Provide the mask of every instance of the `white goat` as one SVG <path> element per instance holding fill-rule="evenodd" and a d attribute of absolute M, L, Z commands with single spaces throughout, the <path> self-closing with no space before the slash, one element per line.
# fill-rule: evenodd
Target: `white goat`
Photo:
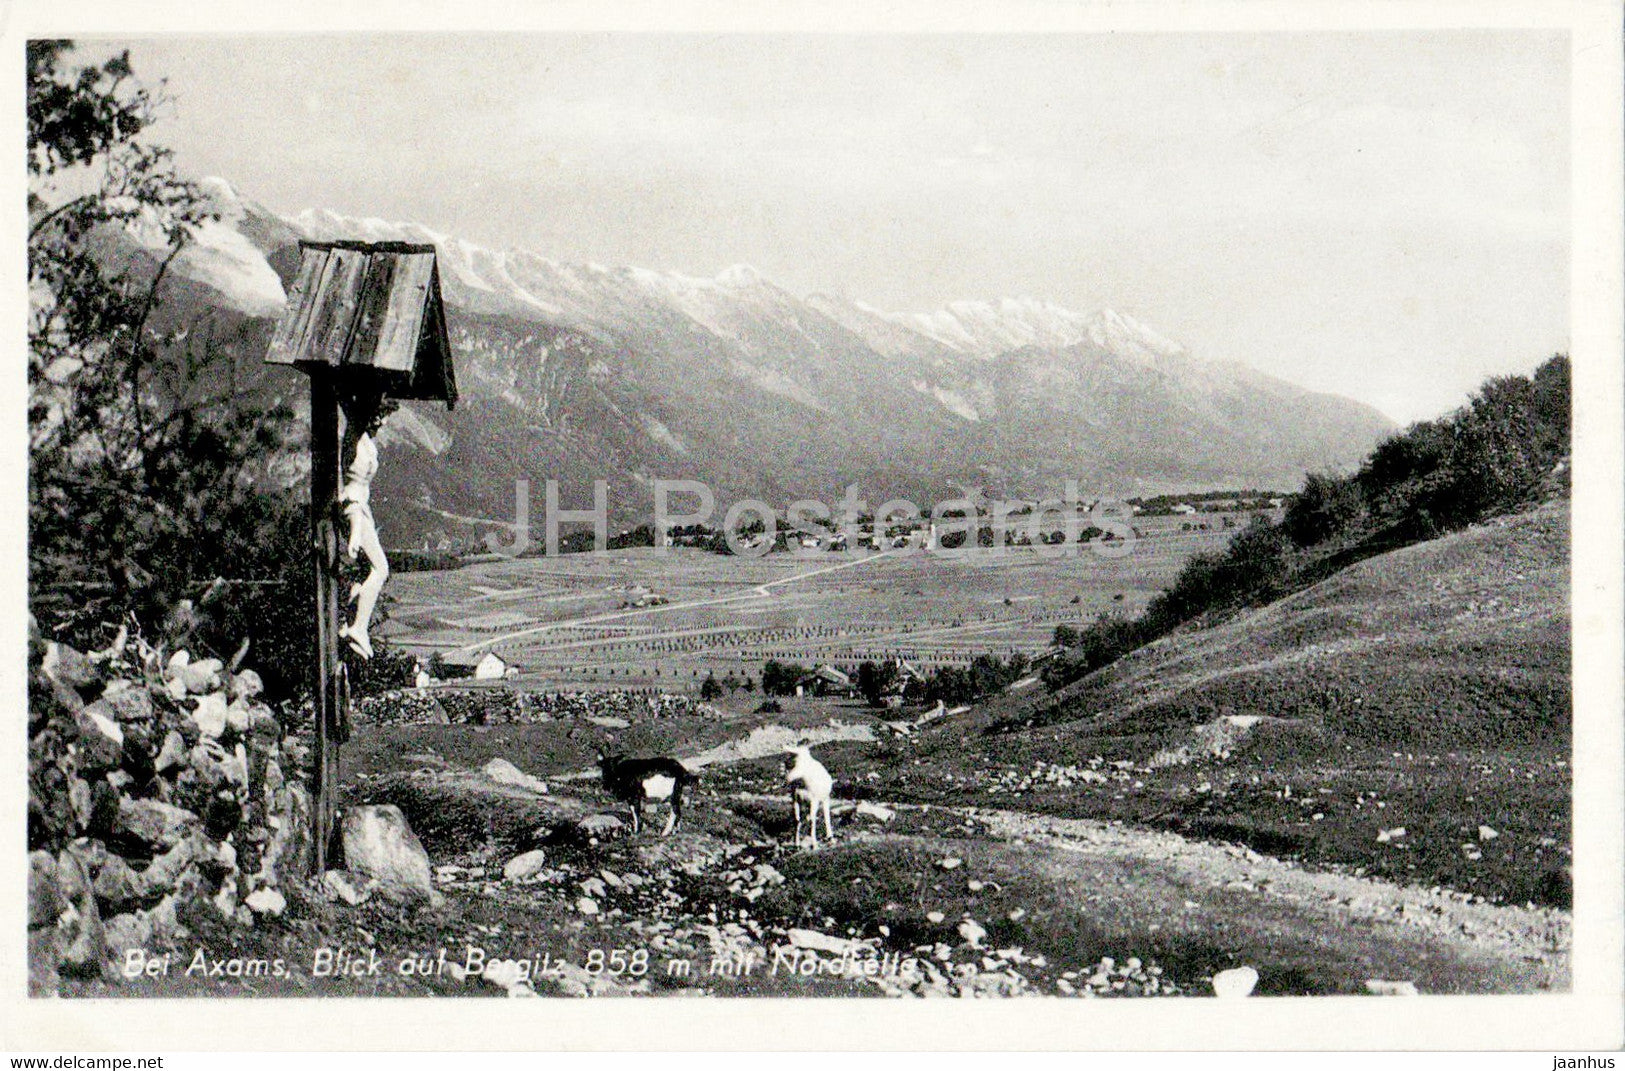
<path fill-rule="evenodd" d="M 791 787 L 796 823 L 794 839 L 796 843 L 800 843 L 801 804 L 804 800 L 809 805 L 808 818 L 812 847 L 816 849 L 818 845 L 816 827 L 820 805 L 822 806 L 827 840 L 833 841 L 830 813 L 830 798 L 834 781 L 827 769 L 811 755 L 808 746 L 794 746 L 786 749 L 786 754 L 794 757 L 794 761 L 788 764 L 786 780 Z"/>

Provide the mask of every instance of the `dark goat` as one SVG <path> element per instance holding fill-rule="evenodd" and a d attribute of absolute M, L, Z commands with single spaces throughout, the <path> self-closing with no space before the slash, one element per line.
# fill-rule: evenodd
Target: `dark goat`
<path fill-rule="evenodd" d="M 634 758 L 600 753 L 598 759 L 604 785 L 614 798 L 629 805 L 632 811 L 632 833 L 640 832 L 642 807 L 653 801 L 665 800 L 669 802 L 670 814 L 662 836 L 669 835 L 681 823 L 683 786 L 699 782 L 699 777 L 673 757 Z"/>

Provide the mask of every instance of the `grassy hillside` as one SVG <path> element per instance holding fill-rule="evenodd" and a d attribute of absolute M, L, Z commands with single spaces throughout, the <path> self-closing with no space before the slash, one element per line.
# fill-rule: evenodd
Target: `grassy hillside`
<path fill-rule="evenodd" d="M 1213 626 L 1183 629 L 1046 698 L 1031 713 L 999 711 L 1001 720 L 1067 721 L 1071 730 L 1093 736 L 1147 736 L 1160 745 L 1169 729 L 1229 715 L 1265 715 L 1302 721 L 1303 726 L 1363 743 L 1444 749 L 1549 742 L 1566 747 L 1570 718 L 1568 502 L 1561 501 L 1363 561 L 1297 594 Z"/>
<path fill-rule="evenodd" d="M 923 800 L 982 797 L 989 803 L 1069 816 L 1116 818 L 1250 845 L 1258 850 L 1508 901 L 1565 904 L 1568 896 L 1571 716 L 1568 502 L 1561 500 L 1363 561 L 1286 598 L 1213 625 L 1188 625 L 1055 693 L 1018 691 L 923 732 L 917 751 L 930 777 L 904 766 L 894 777 L 897 794 Z"/>

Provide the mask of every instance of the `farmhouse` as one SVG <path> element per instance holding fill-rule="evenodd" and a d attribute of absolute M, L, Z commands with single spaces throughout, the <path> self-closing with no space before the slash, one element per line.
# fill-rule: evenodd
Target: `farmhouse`
<path fill-rule="evenodd" d="M 507 673 L 508 665 L 495 651 L 478 652 L 454 651 L 442 655 L 443 674 L 446 679 L 494 680 L 503 678 Z"/>
<path fill-rule="evenodd" d="M 888 706 L 901 706 L 909 696 L 924 689 L 928 683 L 927 677 L 917 668 L 905 659 L 898 657 L 894 662 L 896 671 L 892 678 L 892 683 L 883 696 L 883 701 Z"/>
<path fill-rule="evenodd" d="M 797 696 L 834 696 L 849 697 L 856 695 L 856 689 L 850 677 L 845 673 L 829 665 L 822 665 L 804 675 L 795 683 L 795 692 Z"/>

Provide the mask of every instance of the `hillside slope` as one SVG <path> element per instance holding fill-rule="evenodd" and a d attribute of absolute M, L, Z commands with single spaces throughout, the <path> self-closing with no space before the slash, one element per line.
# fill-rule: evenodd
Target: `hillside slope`
<path fill-rule="evenodd" d="M 1051 695 L 1030 686 L 920 729 L 912 749 L 917 763 L 895 770 L 877 765 L 878 786 L 898 798 L 931 803 L 982 803 L 1070 817 L 1116 820 L 1246 845 L 1258 851 L 1409 884 L 1435 885 L 1498 901 L 1567 907 L 1570 893 L 1572 696 L 1568 501 L 1563 499 L 1369 559 L 1291 596 L 1211 626 L 1188 625 Z"/>
<path fill-rule="evenodd" d="M 1006 723 L 1065 724 L 1070 732 L 1142 739 L 1147 747 L 1166 747 L 1169 733 L 1221 717 L 1254 715 L 1299 720 L 1305 728 L 1368 744 L 1444 748 L 1566 742 L 1570 729 L 1569 517 L 1566 499 L 1362 561 L 1303 591 L 1209 627 L 1189 626 L 1052 695 L 995 704 L 981 716 Z"/>

